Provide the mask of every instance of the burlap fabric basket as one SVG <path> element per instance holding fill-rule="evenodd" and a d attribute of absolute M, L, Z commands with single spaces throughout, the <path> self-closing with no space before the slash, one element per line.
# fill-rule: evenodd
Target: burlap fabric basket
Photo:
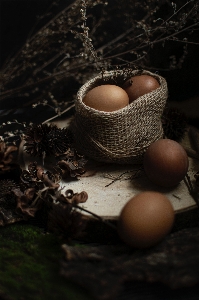
<path fill-rule="evenodd" d="M 71 127 L 74 134 L 76 149 L 88 157 L 95 160 L 109 163 L 130 164 L 141 163 L 145 151 L 151 143 L 163 137 L 163 130 L 161 120 L 161 116 L 165 106 L 168 94 L 166 80 L 160 76 L 144 70 L 141 74 L 148 74 L 154 77 L 158 80 L 160 87 L 153 91 L 138 98 L 126 107 L 113 112 L 104 112 L 96 110 L 85 105 L 82 100 L 89 90 L 101 84 L 115 84 L 120 86 L 127 78 L 123 71 L 116 72 L 107 72 L 102 76 L 101 74 L 86 82 L 78 91 L 75 105 L 76 113 Z M 128 77 L 136 75 L 139 71 L 128 72 Z"/>

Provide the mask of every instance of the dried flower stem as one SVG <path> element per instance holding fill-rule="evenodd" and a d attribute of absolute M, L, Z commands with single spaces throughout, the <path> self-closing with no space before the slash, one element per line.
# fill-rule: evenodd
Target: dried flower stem
<path fill-rule="evenodd" d="M 74 78 L 81 84 L 84 79 L 97 70 L 110 68 L 116 66 L 124 67 L 128 65 L 135 67 L 138 63 L 143 69 L 147 64 L 147 68 L 153 68 L 149 60 L 149 52 L 152 52 L 153 45 L 158 44 L 163 44 L 168 41 L 175 41 L 187 45 L 189 44 L 198 45 L 198 41 L 190 40 L 190 35 L 184 39 L 181 34 L 185 32 L 188 34 L 198 29 L 198 1 L 190 0 L 182 4 L 178 9 L 175 3 L 166 0 L 162 3 L 158 3 L 154 0 L 148 2 L 148 8 L 137 0 L 132 3 L 125 2 L 122 6 L 119 2 L 114 5 L 108 5 L 106 11 L 104 8 L 106 4 L 105 1 L 74 0 L 72 4 L 63 9 L 57 14 L 53 15 L 52 19 L 43 26 L 27 40 L 25 44 L 18 52 L 15 56 L 6 61 L 1 70 L 1 89 L 0 101 L 14 97 L 26 96 L 24 102 L 33 102 L 47 97 L 48 91 L 54 92 L 55 87 L 59 89 L 64 78 Z M 109 33 L 109 22 L 115 22 L 110 17 L 112 9 L 117 14 L 121 21 L 119 14 L 122 9 L 129 20 L 129 25 L 125 20 L 122 24 L 123 28 L 118 35 L 114 31 Z M 185 48 L 179 62 L 174 61 L 166 70 L 181 67 L 187 53 L 187 48 Z M 170 16 L 164 20 L 164 14 L 157 18 L 159 11 L 161 11 L 162 5 L 167 5 L 167 8 L 171 10 Z M 94 7 L 100 4 L 102 8 L 102 13 L 96 16 Z M 71 32 L 82 41 L 82 44 L 73 40 Z M 143 16 L 140 20 L 136 10 L 140 11 Z M 162 69 L 161 66 L 154 66 L 158 69 Z M 48 48 L 52 49 L 49 54 Z"/>
<path fill-rule="evenodd" d="M 60 113 L 48 119 L 41 123 L 43 124 L 47 123 L 53 120 L 58 117 L 59 117 L 73 108 L 74 108 L 75 104 L 72 104 L 72 105 L 68 107 L 64 110 L 60 112 L 58 112 Z"/>
<path fill-rule="evenodd" d="M 184 179 L 184 181 L 187 187 L 190 194 L 196 203 L 199 209 L 199 201 L 198 196 L 193 186 L 189 176 L 187 173 Z"/>
<path fill-rule="evenodd" d="M 184 147 L 185 150 L 188 156 L 193 158 L 199 160 L 199 156 L 197 152 L 192 149 L 188 148 L 189 147 Z"/>
<path fill-rule="evenodd" d="M 156 43 L 161 43 L 166 40 L 171 40 L 171 38 L 184 32 L 194 28 L 195 26 L 197 29 L 199 22 L 195 24 L 193 24 L 179 31 L 162 38 L 154 40 L 155 41 L 148 42 L 144 42 L 144 45 L 141 45 L 127 50 L 114 55 L 108 56 L 104 58 L 101 59 L 102 61 L 111 59 L 119 57 L 134 51 L 134 52 L 140 50 L 141 50 L 148 47 L 148 46 L 158 44 Z"/>
<path fill-rule="evenodd" d="M 191 140 L 191 144 L 192 143 L 194 148 L 198 155 L 199 155 L 199 132 L 196 128 L 192 127 L 190 127 L 189 132 L 189 136 Z"/>
<path fill-rule="evenodd" d="M 117 230 L 117 226 L 114 225 L 107 220 L 92 212 L 84 208 L 77 205 L 74 205 L 74 207 L 87 213 L 91 215 L 100 221 L 104 223 L 110 227 L 115 230 Z"/>
<path fill-rule="evenodd" d="M 104 187 L 107 187 L 114 183 L 115 182 L 119 180 L 122 180 L 123 176 L 127 174 L 131 173 L 133 174 L 123 179 L 124 180 L 129 180 L 129 179 L 131 180 L 140 176 L 143 170 L 143 168 L 141 167 L 135 170 L 132 170 L 123 172 L 117 176 L 113 177 L 113 176 L 108 174 L 104 176 L 107 178 L 109 178 L 113 180 L 108 184 Z"/>

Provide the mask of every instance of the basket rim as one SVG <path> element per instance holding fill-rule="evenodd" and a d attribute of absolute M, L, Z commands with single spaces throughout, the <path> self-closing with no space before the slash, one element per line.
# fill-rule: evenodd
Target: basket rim
<path fill-rule="evenodd" d="M 103 80 L 103 78 L 110 78 L 111 80 L 111 76 L 121 77 L 123 74 L 123 70 L 117 70 L 117 72 L 110 70 L 112 71 L 104 71 L 103 76 L 99 73 L 98 75 L 93 77 L 85 82 L 80 88 L 77 93 L 75 104 L 76 108 L 79 104 L 86 110 L 95 114 L 96 113 L 101 113 L 109 115 L 117 114 L 123 112 L 124 112 L 134 106 L 138 102 L 140 102 L 147 97 L 153 93 L 158 93 L 162 90 L 165 90 L 166 94 L 168 92 L 166 79 L 160 75 L 147 70 L 142 70 L 141 74 L 139 70 L 134 70 L 130 71 L 129 76 L 124 80 L 127 80 L 130 76 L 134 76 L 138 74 L 143 75 L 148 75 L 152 76 L 158 80 L 160 85 L 158 88 L 150 92 L 139 97 L 132 102 L 126 106 L 117 110 L 111 112 L 101 111 L 90 107 L 84 104 L 83 99 L 83 98 L 88 91 L 95 87 L 94 85 L 99 81 Z"/>

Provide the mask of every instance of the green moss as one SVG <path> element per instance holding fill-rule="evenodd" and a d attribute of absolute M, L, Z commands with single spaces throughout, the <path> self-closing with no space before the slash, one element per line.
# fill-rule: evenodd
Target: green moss
<path fill-rule="evenodd" d="M 39 300 L 52 299 L 66 299 L 75 300 L 79 299 L 84 300 L 93 299 L 87 295 L 85 291 L 80 288 L 75 286 L 71 283 L 67 282 L 64 278 L 59 275 L 59 262 L 63 254 L 60 246 L 61 242 L 57 237 L 51 234 L 43 234 L 39 228 L 25 224 L 15 224 L 0 229 L 0 294 L 7 295 L 11 299 L 24 299 L 28 300 L 35 299 Z"/>

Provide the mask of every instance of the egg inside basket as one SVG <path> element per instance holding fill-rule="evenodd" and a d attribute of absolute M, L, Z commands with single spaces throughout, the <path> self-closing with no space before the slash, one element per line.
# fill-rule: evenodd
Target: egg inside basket
<path fill-rule="evenodd" d="M 104 84 L 112 84 L 120 86 L 129 78 L 138 74 L 137 70 L 128 71 L 128 76 L 125 72 L 117 70 L 103 73 L 96 76 L 87 82 L 78 90 L 75 106 L 76 111 L 73 122 L 71 127 L 75 138 L 76 149 L 86 156 L 97 161 L 110 163 L 129 164 L 140 163 L 146 150 L 151 143 L 163 137 L 163 131 L 161 119 L 168 95 L 167 84 L 165 79 L 159 75 L 144 70 L 141 74 L 147 74 L 154 77 L 158 81 L 160 86 L 151 92 L 139 97 L 131 103 L 123 108 L 112 112 L 99 111 L 84 104 L 83 99 L 88 92 L 95 87 Z"/>

